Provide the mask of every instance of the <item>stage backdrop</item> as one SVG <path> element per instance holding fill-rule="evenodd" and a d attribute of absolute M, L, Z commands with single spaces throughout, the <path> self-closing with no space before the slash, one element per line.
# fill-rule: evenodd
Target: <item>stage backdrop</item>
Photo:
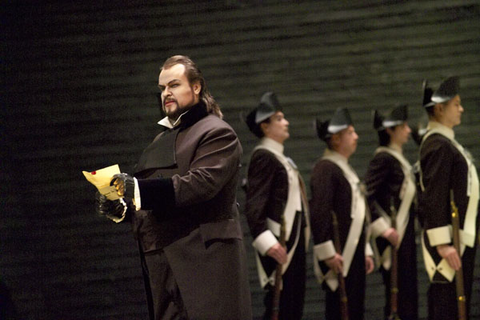
<path fill-rule="evenodd" d="M 19 319 L 146 319 L 145 299 L 137 249 L 128 224 L 115 224 L 96 215 L 93 202 L 95 189 L 82 177 L 81 170 L 92 170 L 118 163 L 123 171 L 131 172 L 142 151 L 158 132 L 159 112 L 156 97 L 159 67 L 166 58 L 175 54 L 189 55 L 201 67 L 211 91 L 222 107 L 225 117 L 238 133 L 244 148 L 242 176 L 256 140 L 241 120 L 240 114 L 256 106 L 262 93 L 268 90 L 276 91 L 290 125 L 291 137 L 286 143 L 286 154 L 294 159 L 308 185 L 312 167 L 325 148 L 312 129 L 315 117 L 326 119 L 339 107 L 348 107 L 360 137 L 358 149 L 351 163 L 362 178 L 377 143 L 371 120 L 372 109 L 386 110 L 399 103 L 408 103 L 412 126 L 426 120 L 422 106 L 422 80 L 427 77 L 435 88 L 447 76 L 460 75 L 464 114 L 462 124 L 456 131 L 458 140 L 479 160 L 480 112 L 480 3 L 475 0 L 443 1 L 260 1 L 185 1 L 78 1 L 74 2 L 12 1 L 2 4 L 0 156 L 0 247 L 1 311 L 13 318 L 15 310 L 7 305 L 5 297 L 11 297 Z M 308 281 L 304 319 L 323 319 L 324 294 L 313 277 L 311 250 L 308 256 Z M 377 273 L 368 277 L 366 319 L 381 319 L 385 293 Z M 255 317 L 261 316 L 263 293 L 259 290 L 249 233 L 242 214 Z M 419 253 L 420 315 L 425 320 L 427 280 Z M 479 268 L 477 258 L 473 318 L 480 319 Z M 410 141 L 405 151 L 412 163 L 418 158 L 417 146 Z M 244 194 L 239 188 L 238 197 L 243 215 Z"/>

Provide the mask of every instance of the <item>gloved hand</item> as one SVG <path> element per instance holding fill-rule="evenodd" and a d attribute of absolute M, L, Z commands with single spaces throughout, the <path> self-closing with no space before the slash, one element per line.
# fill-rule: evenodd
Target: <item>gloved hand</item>
<path fill-rule="evenodd" d="M 126 207 L 125 203 L 119 200 L 112 200 L 114 201 L 108 199 L 97 191 L 95 197 L 95 208 L 96 212 L 100 215 L 105 216 L 115 222 L 121 222 L 125 217 Z"/>
<path fill-rule="evenodd" d="M 135 187 L 134 178 L 129 175 L 125 173 L 121 173 L 119 174 L 115 174 L 111 182 L 111 185 L 114 185 L 117 191 L 118 196 L 120 197 L 124 197 L 129 199 L 133 199 L 134 197 L 134 189 Z"/>

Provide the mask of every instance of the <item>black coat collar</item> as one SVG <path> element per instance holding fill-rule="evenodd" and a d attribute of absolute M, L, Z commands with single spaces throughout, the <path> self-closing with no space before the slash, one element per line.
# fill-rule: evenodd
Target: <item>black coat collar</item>
<path fill-rule="evenodd" d="M 201 119 L 208 115 L 207 109 L 205 104 L 201 99 L 200 102 L 191 107 L 187 112 L 182 115 L 181 114 L 180 124 L 177 126 L 171 129 L 165 126 L 161 126 L 166 130 L 168 130 L 168 129 L 172 130 L 188 128 L 197 122 Z"/>
<path fill-rule="evenodd" d="M 135 169 L 135 173 L 138 174 L 149 169 L 168 168 L 175 168 L 177 164 L 176 159 L 175 144 L 178 133 L 184 129 L 190 127 L 203 118 L 208 115 L 205 104 L 202 101 L 195 105 L 186 113 L 182 116 L 180 124 L 176 128 L 169 129 L 151 143 L 144 151 Z"/>

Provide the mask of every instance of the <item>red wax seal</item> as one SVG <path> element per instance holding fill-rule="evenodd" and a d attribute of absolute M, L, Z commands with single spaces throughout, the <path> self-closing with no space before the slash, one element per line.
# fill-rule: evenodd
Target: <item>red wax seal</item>
<path fill-rule="evenodd" d="M 95 175 L 96 173 L 96 171 L 91 172 L 92 175 Z"/>

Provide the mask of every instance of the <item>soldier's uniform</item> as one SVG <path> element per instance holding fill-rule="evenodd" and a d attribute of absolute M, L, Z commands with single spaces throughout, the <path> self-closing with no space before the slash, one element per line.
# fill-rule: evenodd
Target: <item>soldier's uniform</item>
<path fill-rule="evenodd" d="M 455 319 L 457 315 L 457 308 L 455 282 L 455 272 L 437 252 L 436 245 L 453 244 L 452 236 L 451 193 L 459 212 L 461 251 L 461 256 L 467 305 L 469 310 L 472 288 L 476 243 L 475 239 L 478 226 L 479 183 L 476 169 L 470 155 L 455 139 L 453 130 L 435 121 L 430 121 L 420 147 L 420 174 L 419 213 L 424 229 L 422 237 L 423 254 L 426 269 L 431 283 L 428 293 L 429 319 Z M 424 107 L 431 107 L 438 103 L 447 102 L 458 94 L 458 78 L 452 77 L 443 82 L 437 91 L 432 94 L 432 90 L 425 86 Z"/>
<path fill-rule="evenodd" d="M 378 147 L 373 158 L 370 162 L 365 178 L 367 189 L 367 197 L 372 219 L 371 228 L 381 259 L 380 269 L 385 285 L 386 304 L 385 311 L 386 316 L 390 315 L 391 271 L 391 246 L 388 240 L 380 236 L 392 226 L 392 218 L 391 205 L 393 204 L 396 214 L 396 227 L 399 237 L 399 242 L 397 246 L 397 261 L 398 315 L 403 320 L 418 319 L 418 300 L 417 267 L 414 217 L 415 219 L 414 203 L 416 191 L 415 180 L 410 163 L 404 156 L 400 147 L 390 143 Z M 407 106 L 401 106 L 394 109 L 384 117 L 375 111 L 374 128 L 379 132 L 379 136 L 389 136 L 385 128 L 393 128 L 407 121 Z"/>
<path fill-rule="evenodd" d="M 326 319 L 340 319 L 340 302 L 337 275 L 325 264 L 325 260 L 333 257 L 336 253 L 334 244 L 333 213 L 338 219 L 338 232 L 343 260 L 343 273 L 348 300 L 348 308 L 350 319 L 363 319 L 366 279 L 365 256 L 373 253 L 366 240 L 365 224 L 366 210 L 365 198 L 360 187 L 360 181 L 355 171 L 349 164 L 347 158 L 327 148 L 322 158 L 316 164 L 311 175 L 311 185 L 312 197 L 310 202 L 311 216 L 311 225 L 314 244 L 314 268 L 318 280 L 326 291 Z M 331 120 L 324 122 L 317 122 L 317 133 L 319 138 L 326 141 L 331 135 L 347 128 L 352 123 L 347 109 L 338 109 Z"/>
<path fill-rule="evenodd" d="M 262 137 L 252 153 L 248 170 L 248 178 L 246 188 L 246 203 L 245 214 L 253 239 L 253 245 L 256 250 L 257 269 L 261 286 L 266 290 L 265 302 L 266 311 L 264 315 L 264 319 L 270 319 L 277 261 L 266 254 L 269 249 L 279 241 L 282 217 L 284 218 L 286 247 L 288 260 L 283 266 L 282 286 L 279 315 L 279 319 L 301 319 L 303 312 L 306 278 L 306 265 L 305 256 L 309 239 L 308 214 L 308 205 L 303 181 L 295 164 L 283 154 L 283 144 L 266 137 Z M 258 132 L 260 124 L 281 109 L 274 93 L 265 93 L 262 98 L 259 106 L 248 115 L 246 121 L 252 132 Z"/>

